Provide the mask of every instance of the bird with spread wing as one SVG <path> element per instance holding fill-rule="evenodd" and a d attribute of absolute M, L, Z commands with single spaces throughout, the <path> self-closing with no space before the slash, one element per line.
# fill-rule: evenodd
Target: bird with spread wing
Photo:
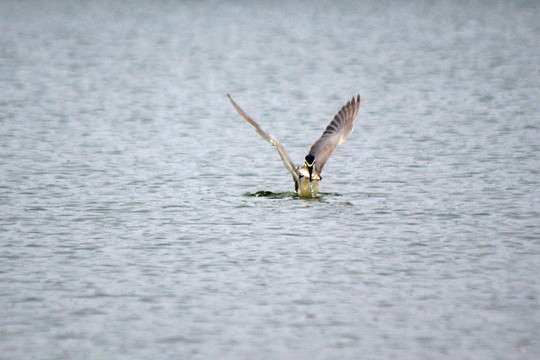
<path fill-rule="evenodd" d="M 317 196 L 321 179 L 321 173 L 324 166 L 330 156 L 339 145 L 349 137 L 352 132 L 354 127 L 353 123 L 358 113 L 360 105 L 360 96 L 353 97 L 334 117 L 321 136 L 312 146 L 308 154 L 304 160 L 304 167 L 296 167 L 285 149 L 277 139 L 262 129 L 257 122 L 256 122 L 239 107 L 229 94 L 227 95 L 236 111 L 249 123 L 253 126 L 258 134 L 265 140 L 269 142 L 276 147 L 285 166 L 292 175 L 295 185 L 296 192 L 302 197 L 313 197 Z"/>

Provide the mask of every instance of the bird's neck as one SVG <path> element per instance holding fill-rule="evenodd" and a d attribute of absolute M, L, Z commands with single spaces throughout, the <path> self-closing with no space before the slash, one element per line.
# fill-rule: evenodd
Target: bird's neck
<path fill-rule="evenodd" d="M 311 181 L 319 181 L 321 180 L 321 176 L 312 166 L 311 173 L 308 167 L 303 167 L 298 169 L 299 174 L 307 179 L 309 179 L 311 183 Z"/>

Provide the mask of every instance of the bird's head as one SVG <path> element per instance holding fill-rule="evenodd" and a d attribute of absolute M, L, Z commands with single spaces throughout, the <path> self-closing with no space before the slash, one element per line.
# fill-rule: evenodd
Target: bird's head
<path fill-rule="evenodd" d="M 313 155 L 307 155 L 305 158 L 305 164 L 306 168 L 313 168 L 315 164 L 315 156 Z"/>
<path fill-rule="evenodd" d="M 315 165 L 315 160 L 316 162 L 315 156 L 310 154 L 305 157 L 305 165 L 309 172 L 310 176 L 310 181 L 313 169 Z"/>

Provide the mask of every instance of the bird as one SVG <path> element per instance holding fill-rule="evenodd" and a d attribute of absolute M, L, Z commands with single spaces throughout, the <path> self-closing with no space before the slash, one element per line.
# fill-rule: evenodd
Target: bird
<path fill-rule="evenodd" d="M 284 147 L 275 137 L 263 130 L 257 122 L 252 118 L 227 94 L 234 108 L 247 122 L 253 126 L 260 137 L 269 142 L 276 148 L 286 168 L 292 175 L 294 181 L 296 193 L 301 197 L 306 198 L 310 198 L 317 197 L 319 190 L 319 183 L 322 179 L 321 174 L 323 168 L 330 156 L 338 146 L 350 136 L 354 128 L 354 121 L 358 113 L 360 105 L 360 95 L 355 96 L 343 106 L 326 128 L 322 135 L 311 147 L 308 154 L 304 159 L 304 167 L 296 167 Z"/>

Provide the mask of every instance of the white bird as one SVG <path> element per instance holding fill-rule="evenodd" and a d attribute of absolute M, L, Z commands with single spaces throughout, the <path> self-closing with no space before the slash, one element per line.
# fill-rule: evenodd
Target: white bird
<path fill-rule="evenodd" d="M 276 147 L 285 166 L 292 175 L 295 183 L 295 191 L 302 197 L 313 197 L 317 196 L 319 188 L 319 183 L 322 179 L 320 174 L 326 162 L 334 150 L 344 141 L 349 137 L 352 132 L 354 127 L 353 123 L 358 113 L 360 105 L 360 96 L 354 97 L 337 113 L 322 135 L 312 146 L 308 154 L 304 160 L 304 167 L 296 167 L 285 149 L 277 139 L 270 134 L 266 132 L 248 115 L 236 104 L 229 94 L 227 94 L 233 106 L 242 117 L 253 126 L 259 135 Z"/>

